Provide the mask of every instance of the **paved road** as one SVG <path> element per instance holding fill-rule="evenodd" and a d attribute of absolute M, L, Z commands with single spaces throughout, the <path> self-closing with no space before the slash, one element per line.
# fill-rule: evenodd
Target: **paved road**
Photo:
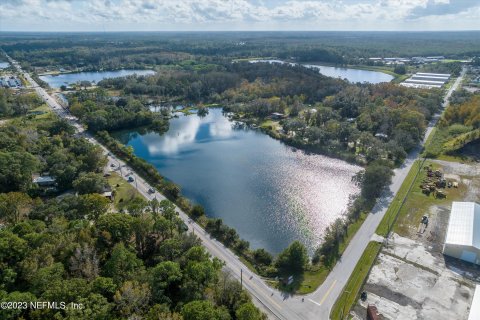
<path fill-rule="evenodd" d="M 189 227 L 189 231 L 194 233 L 201 239 L 204 246 L 213 256 L 217 257 L 225 262 L 225 269 L 238 280 L 242 277 L 244 286 L 251 294 L 256 305 L 263 309 L 272 319 L 294 320 L 325 319 L 329 318 L 330 311 L 336 300 L 342 292 L 343 288 L 380 222 L 393 198 L 399 189 L 415 160 L 419 157 L 420 147 L 409 154 L 404 164 L 395 170 L 389 190 L 379 200 L 346 249 L 341 259 L 334 268 L 325 281 L 314 293 L 303 296 L 292 296 L 280 292 L 267 286 L 261 277 L 249 271 L 247 267 L 228 249 L 222 244 L 210 237 L 204 229 L 194 222 L 181 210 L 177 208 L 180 216 Z M 79 121 L 59 105 L 45 90 L 38 86 L 28 73 L 23 72 L 25 77 L 31 84 L 39 95 L 60 117 L 68 119 L 81 135 L 83 135 L 93 143 L 101 145 L 92 136 L 85 132 Z M 102 146 L 108 156 L 109 167 L 112 162 L 117 167 L 122 169 L 119 171 L 125 180 L 131 175 L 135 179 L 132 183 L 145 198 L 162 200 L 166 198 L 157 192 L 151 194 L 147 191 L 153 188 L 122 161 L 112 155 Z M 446 107 L 448 103 L 448 98 L 458 86 L 465 73 L 465 69 L 448 92 L 441 109 Z M 424 137 L 425 142 L 439 118 L 438 114 L 429 124 Z M 19 66 L 14 60 L 10 61 L 22 72 Z"/>

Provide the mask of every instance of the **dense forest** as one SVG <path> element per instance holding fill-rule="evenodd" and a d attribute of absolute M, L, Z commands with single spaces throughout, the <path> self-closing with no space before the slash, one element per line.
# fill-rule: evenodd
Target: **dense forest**
<path fill-rule="evenodd" d="M 158 132 L 164 132 L 168 127 L 168 123 L 161 114 L 151 112 L 141 101 L 132 97 L 116 97 L 119 99 L 114 99 L 107 95 L 106 90 L 98 89 L 93 90 L 85 90 L 77 92 L 69 96 L 70 112 L 84 122 L 89 130 L 95 132 L 105 130 L 109 131 L 136 127 L 147 127 Z"/>
<path fill-rule="evenodd" d="M 218 320 L 237 319 L 252 320 L 264 318 L 237 281 L 222 271 L 222 262 L 211 257 L 194 235 L 186 233 L 184 224 L 170 201 L 139 201 L 128 207 L 128 214 L 118 212 L 101 193 L 106 183 L 102 173 L 106 162 L 101 150 L 83 138 L 74 136 L 71 125 L 48 113 L 6 118 L 0 129 L 0 301 L 8 302 L 56 301 L 60 307 L 35 309 L 26 306 L 1 310 L 1 319 L 153 319 Z M 7 94 L 8 105 L 1 117 L 19 114 L 16 109 L 24 104 L 16 102 L 34 100 L 27 96 Z M 54 186 L 46 188 L 33 183 L 32 175 L 47 173 L 57 181 Z M 69 307 L 72 302 L 83 306 L 79 308 Z"/>
<path fill-rule="evenodd" d="M 478 33 L 474 32 L 314 32 L 215 32 L 179 33 L 165 32 L 163 33 L 87 33 L 81 34 L 69 33 L 39 34 L 29 33 L 20 35 L 4 33 L 0 38 L 1 47 L 14 58 L 20 60 L 25 67 L 63 67 L 69 69 L 81 68 L 85 70 L 128 68 L 143 68 L 148 65 L 174 65 L 193 56 L 197 58 L 202 57 L 205 61 L 223 59 L 255 57 L 277 57 L 283 59 L 295 59 L 299 61 L 319 61 L 337 64 L 353 64 L 362 63 L 363 59 L 375 56 L 385 57 L 398 56 L 403 57 L 444 55 L 450 58 L 462 58 L 480 54 L 480 44 L 478 40 Z"/>

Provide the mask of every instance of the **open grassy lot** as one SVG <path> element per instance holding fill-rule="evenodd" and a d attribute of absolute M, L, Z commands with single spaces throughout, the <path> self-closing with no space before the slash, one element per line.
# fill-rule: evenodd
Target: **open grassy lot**
<path fill-rule="evenodd" d="M 401 207 L 403 202 L 406 201 L 406 198 L 411 187 L 414 182 L 416 175 L 419 174 L 421 163 L 418 159 L 413 165 L 399 190 L 388 208 L 386 213 L 381 222 L 377 228 L 376 233 L 380 235 L 385 236 L 389 230 L 389 228 L 395 220 L 395 218 L 399 211 Z"/>
<path fill-rule="evenodd" d="M 344 319 L 356 301 L 362 286 L 370 271 L 381 247 L 381 243 L 375 242 L 370 242 L 364 252 L 351 275 L 345 287 L 343 292 L 338 299 L 333 307 L 330 315 L 330 319 Z"/>
<path fill-rule="evenodd" d="M 46 104 L 43 104 L 38 107 L 28 111 L 26 116 L 22 115 L 17 116 L 9 118 L 1 119 L 4 124 L 11 122 L 21 127 L 25 128 L 26 126 L 33 127 L 53 121 L 57 117 L 52 111 Z"/>
<path fill-rule="evenodd" d="M 462 199 L 462 195 L 466 193 L 467 186 L 465 184 L 459 183 L 458 188 L 445 188 L 444 191 L 446 195 L 446 198 L 436 198 L 433 194 L 427 195 L 422 193 L 421 185 L 423 180 L 427 177 L 427 171 L 422 168 L 418 176 L 415 180 L 411 190 L 404 204 L 398 214 L 397 222 L 393 230 L 401 236 L 409 237 L 416 229 L 421 220 L 422 216 L 428 213 L 431 206 L 448 206 L 453 201 Z M 443 171 L 443 167 L 436 163 L 430 161 L 426 161 L 423 167 L 431 165 L 434 171 L 438 169 Z"/>
<path fill-rule="evenodd" d="M 111 176 L 107 177 L 107 181 L 115 192 L 115 195 L 113 204 L 117 210 L 121 210 L 125 208 L 125 207 L 131 200 L 135 198 L 139 198 L 143 199 L 139 192 L 128 182 L 121 177 L 116 173 L 112 171 Z"/>

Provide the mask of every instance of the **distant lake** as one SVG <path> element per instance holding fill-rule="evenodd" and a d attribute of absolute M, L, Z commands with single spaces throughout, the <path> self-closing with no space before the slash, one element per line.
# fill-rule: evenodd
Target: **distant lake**
<path fill-rule="evenodd" d="M 384 82 L 390 82 L 394 77 L 388 74 L 381 72 L 348 68 L 326 66 L 315 64 L 301 64 L 304 66 L 312 69 L 316 69 L 322 74 L 326 76 L 337 78 L 346 79 L 349 81 L 354 83 L 359 82 L 363 83 L 364 82 L 372 83 L 374 84 Z M 254 63 L 258 62 L 281 63 L 287 63 L 281 60 L 273 60 L 251 60 L 250 62 Z M 295 63 L 288 63 L 292 65 L 295 65 Z"/>
<path fill-rule="evenodd" d="M 0 61 L 0 69 L 4 69 L 9 67 L 9 63 L 7 62 Z"/>
<path fill-rule="evenodd" d="M 311 253 L 321 241 L 325 228 L 337 218 L 347 207 L 349 196 L 359 191 L 350 178 L 362 168 L 342 161 L 319 155 L 309 154 L 288 146 L 256 130 L 252 130 L 228 120 L 223 114 L 221 109 L 210 109 L 209 114 L 203 118 L 196 115 L 182 116 L 170 120 L 170 127 L 167 133 L 161 135 L 154 133 L 140 134 L 136 131 L 126 131 L 118 133 L 114 136 L 123 143 L 133 147 L 135 154 L 152 164 L 167 178 L 180 185 L 185 196 L 194 202 L 204 206 L 209 216 L 223 219 L 226 224 L 236 229 L 242 238 L 250 242 L 252 248 L 264 248 L 273 253 L 278 253 L 286 247 L 294 240 L 299 240 L 306 244 Z"/>
<path fill-rule="evenodd" d="M 81 81 L 88 81 L 97 83 L 102 80 L 108 78 L 112 78 L 123 77 L 135 74 L 140 76 L 143 75 L 151 75 L 155 73 L 153 70 L 125 70 L 120 70 L 110 71 L 88 72 L 67 73 L 56 75 L 45 75 L 39 76 L 40 79 L 48 83 L 50 87 L 54 88 L 58 88 L 64 85 L 74 84 Z"/>

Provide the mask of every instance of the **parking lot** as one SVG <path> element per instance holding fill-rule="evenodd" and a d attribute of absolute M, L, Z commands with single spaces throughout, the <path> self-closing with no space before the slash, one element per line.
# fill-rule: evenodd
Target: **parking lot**
<path fill-rule="evenodd" d="M 475 278 L 480 280 L 480 269 L 464 265 L 459 261 L 454 259 L 444 259 L 443 255 L 432 254 L 429 249 L 417 241 L 395 235 L 390 241 L 390 245 L 380 254 L 376 264 L 373 268 L 363 290 L 367 292 L 367 301 L 359 301 L 353 311 L 355 319 L 365 319 L 367 304 L 375 304 L 383 319 L 411 320 L 415 319 L 456 320 L 468 319 L 469 310 L 475 289 L 474 282 Z"/>

